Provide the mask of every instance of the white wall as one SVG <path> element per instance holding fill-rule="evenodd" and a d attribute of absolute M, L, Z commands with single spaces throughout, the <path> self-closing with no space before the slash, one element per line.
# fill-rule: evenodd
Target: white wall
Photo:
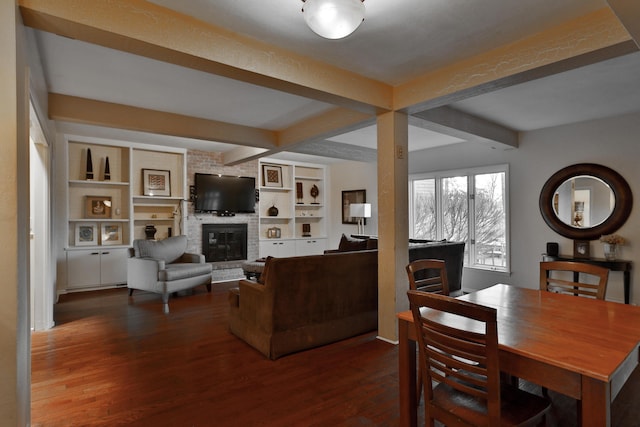
<path fill-rule="evenodd" d="M 518 149 L 493 149 L 482 143 L 466 143 L 411 153 L 409 160 L 409 174 L 507 163 L 510 167 L 511 275 L 466 269 L 463 275 L 463 287 L 468 290 L 481 288 L 500 282 L 531 288 L 538 287 L 538 264 L 546 247 L 546 242 L 559 242 L 561 254 L 572 254 L 574 242 L 557 234 L 549 228 L 543 220 L 538 207 L 538 198 L 543 185 L 552 174 L 568 165 L 585 162 L 598 163 L 616 170 L 627 180 L 638 202 L 640 198 L 640 169 L 637 162 L 640 157 L 640 144 L 637 139 L 640 132 L 640 113 L 523 133 Z M 634 260 L 640 256 L 640 213 L 635 205 L 628 222 L 617 232 L 629 240 L 620 253 L 622 259 Z M 622 272 L 611 272 L 607 296 L 608 300 L 623 301 Z M 632 275 L 631 301 L 635 304 L 640 304 L 640 265 L 636 265 Z M 603 257 L 603 248 L 600 242 L 594 240 L 591 244 L 591 256 Z"/>
<path fill-rule="evenodd" d="M 366 189 L 366 202 L 372 205 L 372 217 L 367 219 L 365 229 L 365 234 L 378 235 L 377 171 L 377 164 L 347 161 L 331 164 L 327 169 L 329 194 L 328 195 L 329 201 L 328 208 L 329 214 L 328 249 L 336 249 L 343 233 L 348 236 L 352 234 L 357 234 L 357 224 L 342 224 L 342 214 L 341 205 L 342 191 Z"/>

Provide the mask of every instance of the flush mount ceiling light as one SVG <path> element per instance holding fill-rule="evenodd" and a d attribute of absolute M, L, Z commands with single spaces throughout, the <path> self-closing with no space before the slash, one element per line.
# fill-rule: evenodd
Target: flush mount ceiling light
<path fill-rule="evenodd" d="M 365 13 L 364 0 L 302 0 L 304 4 L 302 10 L 304 18 L 307 24 L 314 32 L 322 37 L 329 39 L 341 39 L 351 34 L 357 29 L 364 19 Z"/>

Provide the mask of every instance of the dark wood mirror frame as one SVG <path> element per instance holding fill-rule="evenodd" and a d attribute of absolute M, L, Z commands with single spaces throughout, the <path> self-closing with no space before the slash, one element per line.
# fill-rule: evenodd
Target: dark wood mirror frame
<path fill-rule="evenodd" d="M 596 240 L 602 235 L 614 233 L 624 224 L 630 215 L 633 203 L 633 198 L 631 190 L 625 179 L 617 172 L 607 167 L 597 164 L 583 163 L 569 166 L 560 170 L 550 177 L 543 187 L 539 199 L 539 205 L 542 216 L 548 226 L 562 236 L 576 240 Z M 569 179 L 579 176 L 592 176 L 600 179 L 609 185 L 614 194 L 615 200 L 615 205 L 611 214 L 605 221 L 593 227 L 577 228 L 570 226 L 559 219 L 553 207 L 553 197 L 559 186 Z"/>

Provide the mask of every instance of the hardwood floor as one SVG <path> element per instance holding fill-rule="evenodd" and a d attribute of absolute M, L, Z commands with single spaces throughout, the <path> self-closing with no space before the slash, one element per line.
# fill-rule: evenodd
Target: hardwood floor
<path fill-rule="evenodd" d="M 50 331 L 33 333 L 32 338 L 32 426 L 108 426 L 123 425 L 146 426 L 398 426 L 397 347 L 376 339 L 373 333 L 270 361 L 227 331 L 227 289 L 236 285 L 232 282 L 214 284 L 211 294 L 202 288 L 170 300 L 171 313 L 164 316 L 159 296 L 137 291 L 130 300 L 127 289 L 120 289 L 63 295 L 55 308 L 56 327 Z M 640 368 L 634 374 L 613 405 L 613 425 L 621 427 L 639 426 L 640 408 L 635 407 L 640 395 Z M 548 425 L 562 427 L 575 425 L 575 401 L 551 392 L 555 408 Z M 524 384 L 526 388 L 537 389 L 532 384 Z"/>

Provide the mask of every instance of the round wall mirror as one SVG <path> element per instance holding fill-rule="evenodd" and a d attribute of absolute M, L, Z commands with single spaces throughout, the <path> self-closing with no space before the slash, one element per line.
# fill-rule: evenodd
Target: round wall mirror
<path fill-rule="evenodd" d="M 631 190 L 628 184 L 621 175 L 609 168 L 601 165 L 586 163 L 569 166 L 551 176 L 542 189 L 539 201 L 540 210 L 544 220 L 552 229 L 563 236 L 578 240 L 591 240 L 599 238 L 601 235 L 613 233 L 625 223 L 630 214 L 633 202 Z"/>

